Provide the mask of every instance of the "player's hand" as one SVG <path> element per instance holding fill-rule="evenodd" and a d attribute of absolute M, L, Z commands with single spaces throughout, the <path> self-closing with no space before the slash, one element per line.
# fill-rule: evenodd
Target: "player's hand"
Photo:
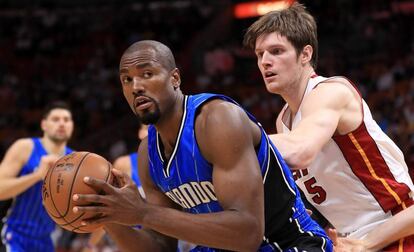
<path fill-rule="evenodd" d="M 46 155 L 41 158 L 40 163 L 38 168 L 35 172 L 36 176 L 38 176 L 39 180 L 43 180 L 45 177 L 48 171 L 54 164 L 59 158 L 59 156 L 55 155 Z"/>
<path fill-rule="evenodd" d="M 75 194 L 73 197 L 74 202 L 78 205 L 73 208 L 73 212 L 86 213 L 95 213 L 94 218 L 83 220 L 85 225 L 92 224 L 97 224 L 116 223 L 130 226 L 131 225 L 137 225 L 141 224 L 143 215 L 145 211 L 145 203 L 139 193 L 138 189 L 130 177 L 126 173 L 112 168 L 112 173 L 115 177 L 115 180 L 118 185 L 114 186 L 102 180 L 89 177 L 85 177 L 84 182 L 98 191 L 104 193 L 104 195 L 92 194 Z M 84 206 L 86 204 L 89 206 Z"/>
<path fill-rule="evenodd" d="M 329 229 L 328 231 L 328 235 L 332 241 L 334 246 L 334 251 L 337 252 L 374 252 L 374 250 L 368 249 L 366 242 L 363 240 L 355 239 L 344 237 L 338 237 L 338 235 L 335 229 Z"/>

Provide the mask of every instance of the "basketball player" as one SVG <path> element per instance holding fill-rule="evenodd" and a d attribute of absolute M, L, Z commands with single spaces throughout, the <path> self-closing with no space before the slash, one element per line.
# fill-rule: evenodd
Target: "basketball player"
<path fill-rule="evenodd" d="M 50 236 L 55 226 L 42 205 L 41 191 L 42 181 L 48 170 L 59 157 L 72 152 L 66 145 L 71 136 L 74 127 L 71 112 L 66 104 L 62 102 L 56 102 L 51 104 L 46 108 L 41 121 L 41 128 L 43 132 L 43 137 L 39 138 L 28 138 L 20 139 L 13 143 L 7 151 L 0 165 L 0 200 L 13 198 L 13 203 L 6 217 L 2 232 L 3 243 L 6 244 L 7 251 L 19 252 L 32 251 L 55 251 Z"/>
<path fill-rule="evenodd" d="M 99 191 L 104 190 L 106 195 L 74 195 L 74 200 L 80 203 L 98 203 L 103 205 L 73 207 L 75 212 L 85 212 L 103 214 L 97 218 L 83 221 L 87 223 L 105 223 L 105 228 L 123 251 L 176 251 L 177 238 L 199 245 L 191 251 L 217 251 L 221 250 L 246 251 L 332 251 L 332 244 L 324 232 L 306 213 L 290 172 L 278 152 L 270 142 L 265 132 L 252 116 L 243 111 L 233 100 L 224 96 L 212 94 L 184 95 L 180 89 L 181 78 L 170 49 L 157 41 L 140 41 L 129 47 L 123 54 L 120 64 L 120 77 L 124 94 L 131 108 L 144 124 L 150 124 L 147 138 L 142 141 L 139 150 L 139 173 L 146 196 L 146 201 L 142 200 L 129 177 L 114 170 L 112 171 L 119 181 L 124 181 L 125 185 L 118 189 L 101 180 L 85 177 L 85 182 Z M 133 230 L 126 225 L 142 224 L 143 230 Z"/>
<path fill-rule="evenodd" d="M 354 85 L 344 77 L 334 77 L 326 78 L 315 74 L 318 54 L 317 28 L 314 18 L 306 11 L 303 5 L 296 3 L 287 9 L 268 13 L 251 25 L 245 35 L 244 43 L 255 51 L 258 66 L 262 74 L 267 90 L 272 93 L 279 94 L 287 103 L 278 116 L 276 123 L 278 134 L 270 137 L 294 172 L 294 177 L 298 186 L 302 189 L 308 200 L 322 213 L 341 235 L 357 238 L 363 237 L 372 230 L 379 232 L 376 227 L 397 213 L 413 204 L 413 184 L 409 176 L 402 152 L 398 148 L 381 130 L 373 119 L 367 105 Z M 387 251 L 414 251 L 414 240 L 410 237 L 396 242 L 383 250 Z"/>

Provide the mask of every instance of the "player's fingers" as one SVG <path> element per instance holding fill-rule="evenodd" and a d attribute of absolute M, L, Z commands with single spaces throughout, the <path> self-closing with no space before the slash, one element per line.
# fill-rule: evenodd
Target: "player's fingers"
<path fill-rule="evenodd" d="M 113 168 L 112 170 L 111 170 L 114 176 L 122 178 L 120 177 L 124 177 L 124 174 L 126 174 L 122 171 L 118 169 Z"/>
<path fill-rule="evenodd" d="M 99 215 L 97 215 L 91 218 L 89 218 L 82 220 L 82 225 L 89 225 L 102 224 L 107 223 L 111 221 L 109 217 L 107 215 L 101 214 Z"/>
<path fill-rule="evenodd" d="M 72 211 L 75 213 L 79 214 L 86 213 L 93 213 L 100 214 L 97 216 L 101 217 L 102 214 L 106 213 L 108 208 L 104 206 L 99 206 L 100 205 L 96 206 L 77 206 L 73 207 Z"/>
<path fill-rule="evenodd" d="M 92 187 L 97 191 L 100 192 L 102 191 L 106 193 L 107 194 L 112 194 L 114 191 L 114 187 L 112 186 L 108 183 L 103 180 L 94 178 L 92 177 L 84 177 L 83 181 L 87 184 Z"/>
<path fill-rule="evenodd" d="M 114 179 L 115 181 L 118 185 L 118 187 L 122 187 L 128 184 L 134 183 L 133 182 L 133 181 L 129 176 L 128 174 L 120 170 L 116 169 L 111 169 L 113 176 L 114 174 Z"/>
<path fill-rule="evenodd" d="M 93 194 L 74 194 L 72 198 L 76 205 L 89 204 L 94 203 L 101 204 L 105 204 L 107 205 L 111 203 L 112 202 L 109 198 L 109 196 Z"/>
<path fill-rule="evenodd" d="M 336 246 L 338 243 L 338 235 L 336 231 L 336 229 L 333 229 L 329 228 L 328 233 L 329 238 L 332 240 L 334 246 Z"/>
<path fill-rule="evenodd" d="M 125 177 L 124 173 L 120 170 L 114 168 L 112 169 L 111 170 L 113 178 L 113 182 L 112 183 L 115 187 L 120 188 L 124 186 L 126 182 L 124 177 Z"/>

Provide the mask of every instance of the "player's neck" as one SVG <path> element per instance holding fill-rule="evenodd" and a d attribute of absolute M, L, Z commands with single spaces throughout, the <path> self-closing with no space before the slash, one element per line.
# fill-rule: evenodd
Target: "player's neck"
<path fill-rule="evenodd" d="M 288 103 L 289 109 L 291 113 L 291 117 L 293 118 L 295 116 L 299 109 L 303 99 L 307 86 L 308 82 L 311 77 L 311 76 L 315 74 L 314 70 L 312 67 L 308 67 L 303 71 L 301 75 L 293 86 L 293 87 L 287 90 L 282 96 L 284 100 Z"/>
<path fill-rule="evenodd" d="M 172 107 L 169 111 L 164 113 L 165 115 L 155 126 L 157 130 L 160 135 L 162 142 L 164 146 L 165 154 L 168 155 L 169 151 L 173 149 L 177 140 L 177 135 L 178 135 L 182 119 L 184 112 L 184 96 L 179 96 L 176 101 L 176 105 Z"/>
<path fill-rule="evenodd" d="M 50 138 L 44 136 L 44 137 L 41 138 L 41 141 L 43 146 L 49 155 L 50 154 L 54 154 L 60 156 L 64 155 L 66 146 L 66 142 L 63 141 L 59 142 L 52 141 Z"/>

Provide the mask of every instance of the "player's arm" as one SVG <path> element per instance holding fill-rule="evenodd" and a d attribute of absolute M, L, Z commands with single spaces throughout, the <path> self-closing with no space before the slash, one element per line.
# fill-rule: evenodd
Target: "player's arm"
<path fill-rule="evenodd" d="M 329 236 L 333 238 L 334 245 L 338 251 L 348 251 L 352 249 L 369 252 L 379 251 L 390 244 L 402 238 L 414 235 L 414 206 L 412 206 L 391 217 L 391 218 L 367 234 L 365 238 L 360 240 L 356 239 L 348 238 L 337 238 L 336 234 L 332 230 Z"/>
<path fill-rule="evenodd" d="M 362 114 L 359 99 L 347 84 L 340 82 L 329 82 L 321 84 L 309 93 L 303 101 L 301 111 L 302 115 L 302 119 L 294 130 L 288 133 L 270 135 L 270 138 L 292 169 L 300 169 L 307 168 L 317 154 L 322 148 L 336 132 L 343 133 L 347 133 L 357 127 L 362 119 Z M 282 115 L 280 115 L 276 124 L 280 132 Z"/>
<path fill-rule="evenodd" d="M 33 148 L 33 142 L 29 139 L 20 139 L 15 142 L 10 146 L 5 155 L 0 165 L 0 200 L 12 198 L 18 195 L 37 182 L 43 179 L 44 174 L 45 176 L 46 170 L 44 169 L 39 169 L 32 173 L 22 176 L 17 177 L 22 168 L 28 160 L 30 155 Z"/>
<path fill-rule="evenodd" d="M 367 242 L 367 248 L 375 251 L 380 250 L 393 242 L 405 237 L 409 236 L 414 235 L 414 206 L 412 206 L 391 217 L 377 228 L 369 233 L 364 240 Z"/>
<path fill-rule="evenodd" d="M 151 230 L 144 227 L 138 230 L 128 226 L 113 224 L 107 224 L 105 229 L 120 249 L 122 251 L 176 251 L 177 244 L 177 240 Z M 146 192 L 146 201 L 150 204 L 166 207 L 175 207 L 170 200 L 155 187 L 150 177 L 148 163 L 148 145 L 146 137 L 141 143 L 138 150 L 140 158 L 138 160 L 140 169 L 139 170 L 139 174 L 143 188 Z M 136 188 L 135 183 L 134 186 Z"/>
<path fill-rule="evenodd" d="M 245 112 L 233 104 L 219 100 L 213 100 L 203 107 L 199 116 L 196 121 L 196 131 L 197 141 L 203 155 L 213 166 L 213 183 L 217 199 L 225 211 L 207 215 L 200 215 L 194 223 L 200 227 L 196 230 L 197 237 L 204 238 L 199 241 L 193 241 L 197 244 L 204 244 L 214 247 L 218 247 L 236 251 L 257 251 L 264 235 L 264 200 L 263 181 L 255 149 L 255 143 L 259 143 L 261 136 L 260 128 L 252 123 Z"/>

